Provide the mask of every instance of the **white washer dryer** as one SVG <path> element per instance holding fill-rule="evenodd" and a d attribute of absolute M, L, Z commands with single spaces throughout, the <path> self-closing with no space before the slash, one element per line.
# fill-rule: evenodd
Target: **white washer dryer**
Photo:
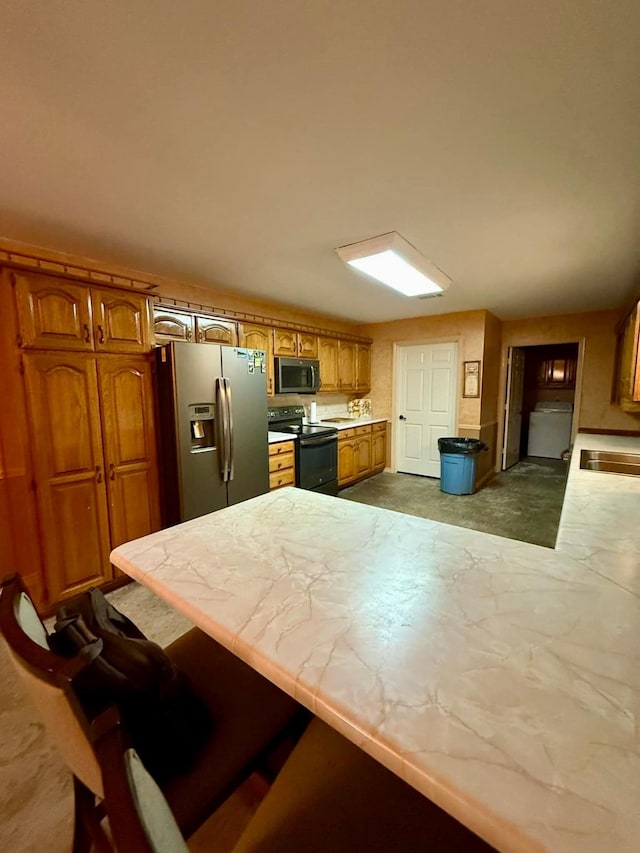
<path fill-rule="evenodd" d="M 535 410 L 530 413 L 527 455 L 532 456 L 551 458 L 560 458 L 563 451 L 569 448 L 571 436 L 571 427 L 573 415 L 573 403 L 569 402 L 556 401 L 536 403 Z"/>

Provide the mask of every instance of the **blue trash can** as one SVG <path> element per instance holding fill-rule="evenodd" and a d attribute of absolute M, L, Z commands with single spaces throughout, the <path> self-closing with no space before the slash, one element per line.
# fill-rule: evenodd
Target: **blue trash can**
<path fill-rule="evenodd" d="M 441 468 L 440 488 L 443 492 L 457 495 L 472 494 L 475 490 L 475 479 L 478 453 L 488 449 L 487 445 L 478 439 L 462 437 L 445 437 L 438 440 L 438 447 L 440 452 Z"/>

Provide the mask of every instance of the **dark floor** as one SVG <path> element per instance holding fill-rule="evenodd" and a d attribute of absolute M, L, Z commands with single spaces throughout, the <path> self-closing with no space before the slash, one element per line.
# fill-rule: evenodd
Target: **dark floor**
<path fill-rule="evenodd" d="M 555 544 L 566 482 L 567 465 L 560 460 L 529 457 L 523 459 L 509 470 L 496 475 L 490 483 L 472 495 L 451 495 L 440 492 L 440 480 L 406 474 L 383 473 L 341 491 L 342 498 L 518 540 L 553 548 Z"/>

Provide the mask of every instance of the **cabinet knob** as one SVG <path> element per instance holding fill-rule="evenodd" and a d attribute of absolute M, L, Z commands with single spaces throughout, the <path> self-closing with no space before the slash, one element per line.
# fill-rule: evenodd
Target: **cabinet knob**
<path fill-rule="evenodd" d="M 110 463 L 109 468 L 109 476 L 111 481 L 115 480 L 116 476 L 115 467 L 113 463 Z"/>
<path fill-rule="evenodd" d="M 102 325 L 98 325 L 97 327 L 98 333 L 98 339 L 100 344 L 104 344 L 105 342 L 104 330 Z"/>
<path fill-rule="evenodd" d="M 101 466 L 96 464 L 95 468 L 96 476 L 96 480 L 97 484 L 102 482 L 102 477 Z"/>
<path fill-rule="evenodd" d="M 86 343 L 90 343 L 91 338 L 89 325 L 85 323 L 83 326 L 84 332 L 84 340 Z"/>

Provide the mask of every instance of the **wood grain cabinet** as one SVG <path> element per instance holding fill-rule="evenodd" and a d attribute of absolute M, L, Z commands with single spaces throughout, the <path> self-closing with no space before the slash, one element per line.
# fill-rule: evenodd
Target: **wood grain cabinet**
<path fill-rule="evenodd" d="M 338 356 L 339 390 L 343 392 L 354 392 L 357 390 L 356 385 L 356 342 L 339 340 Z"/>
<path fill-rule="evenodd" d="M 370 357 L 371 349 L 370 344 L 356 343 L 356 391 L 359 393 L 369 391 L 371 386 L 371 364 Z"/>
<path fill-rule="evenodd" d="M 108 554 L 115 545 L 159 529 L 159 511 L 156 452 L 154 434 L 151 366 L 145 357 L 92 356 L 79 353 L 34 353 L 24 354 L 24 368 L 37 498 L 40 520 L 48 598 L 52 602 L 113 578 Z"/>
<path fill-rule="evenodd" d="M 235 322 L 211 317 L 195 315 L 196 339 L 198 343 L 213 344 L 218 344 L 230 346 L 238 346 L 238 340 L 237 328 Z"/>
<path fill-rule="evenodd" d="M 195 319 L 193 315 L 163 307 L 163 306 L 154 305 L 153 314 L 153 326 L 156 344 L 168 343 L 173 340 L 191 342 L 194 340 Z"/>
<path fill-rule="evenodd" d="M 387 445 L 387 424 L 384 422 L 372 424 L 372 436 L 371 463 L 372 469 L 374 473 L 379 473 L 384 470 L 386 465 Z"/>
<path fill-rule="evenodd" d="M 194 314 L 169 308 L 156 304 L 153 308 L 153 325 L 155 340 L 157 344 L 165 343 L 173 340 L 178 341 L 195 342 L 203 344 L 216 344 L 232 346 L 238 346 L 238 335 L 236 321 L 205 315 Z"/>
<path fill-rule="evenodd" d="M 633 413 L 640 412 L 640 302 L 638 302 L 630 313 L 625 319 L 619 331 L 618 362 L 617 368 L 618 376 L 618 402 L 622 410 Z"/>
<path fill-rule="evenodd" d="M 325 337 L 319 337 L 319 351 L 320 373 L 321 385 L 320 392 L 335 392 L 339 390 L 339 372 L 338 355 L 339 343 L 337 339 Z"/>
<path fill-rule="evenodd" d="M 267 396 L 273 396 L 275 392 L 274 377 L 272 327 L 256 324 L 252 324 L 242 323 L 239 328 L 239 345 L 246 348 L 265 351 L 267 355 L 266 359 L 267 367 Z"/>
<path fill-rule="evenodd" d="M 541 361 L 538 368 L 537 383 L 537 387 L 544 388 L 571 389 L 575 389 L 577 366 L 577 358 L 573 357 L 566 358 L 552 358 Z"/>
<path fill-rule="evenodd" d="M 386 421 L 372 424 L 340 430 L 338 434 L 338 481 L 341 488 L 373 475 L 382 471 L 386 464 Z"/>
<path fill-rule="evenodd" d="M 269 445 L 269 464 L 270 490 L 275 490 L 289 485 L 295 486 L 295 441 L 283 441 Z"/>
<path fill-rule="evenodd" d="M 141 294 L 113 289 L 92 288 L 53 276 L 33 273 L 11 272 L 16 299 L 21 347 L 30 348 L 92 352 L 145 353 L 151 348 L 149 304 L 148 298 Z"/>
<path fill-rule="evenodd" d="M 318 359 L 318 335 L 291 329 L 276 328 L 273 329 L 273 356 L 286 357 L 307 358 Z"/>

